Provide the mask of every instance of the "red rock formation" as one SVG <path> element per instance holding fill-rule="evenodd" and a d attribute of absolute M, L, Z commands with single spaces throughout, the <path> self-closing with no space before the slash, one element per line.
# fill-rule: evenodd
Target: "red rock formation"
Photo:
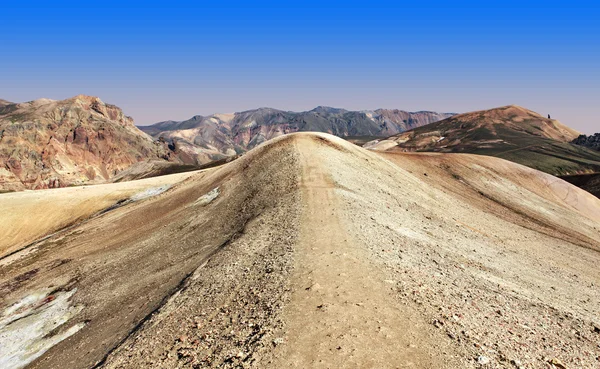
<path fill-rule="evenodd" d="M 99 98 L 81 95 L 62 101 L 43 99 L 18 104 L 6 103 L 0 105 L 0 190 L 13 190 L 51 188 L 85 183 L 91 181 L 104 181 L 135 163 L 145 160 L 173 159 L 173 155 L 165 144 L 157 142 L 134 126 L 132 118 L 127 116 L 116 106 L 103 103 Z"/>

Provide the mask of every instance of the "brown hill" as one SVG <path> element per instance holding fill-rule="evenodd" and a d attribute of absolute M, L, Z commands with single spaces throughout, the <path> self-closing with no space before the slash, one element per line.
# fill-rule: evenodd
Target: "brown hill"
<path fill-rule="evenodd" d="M 383 153 L 368 151 L 332 135 L 301 133 L 279 137 L 222 166 L 195 173 L 170 187 L 150 188 L 131 194 L 133 182 L 0 195 L 0 225 L 9 217 L 27 219 L 30 228 L 71 224 L 77 207 L 106 205 L 106 209 L 0 259 L 0 367 L 59 368 L 167 368 L 190 367 L 235 368 L 333 368 L 348 367 L 399 368 L 565 367 L 594 368 L 598 365 L 600 229 L 600 200 L 558 178 L 505 160 L 486 156 L 427 153 Z M 44 202 L 46 192 L 59 193 L 76 201 Z M 21 210 L 33 208 L 41 200 L 49 211 L 5 211 L 18 203 Z M 122 198 L 112 192 L 127 189 L 126 201 L 109 204 Z"/>
<path fill-rule="evenodd" d="M 572 144 L 571 141 L 578 137 L 579 133 L 556 120 L 549 119 L 522 107 L 511 105 L 488 110 L 472 112 L 458 115 L 381 140 L 370 142 L 364 147 L 384 151 L 399 151 L 403 152 L 420 151 L 472 153 L 499 157 L 556 175 L 564 175 L 600 171 L 600 153 Z"/>
<path fill-rule="evenodd" d="M 103 103 L 99 98 L 80 95 L 63 101 L 43 99 L 18 104 L 5 102 L 0 103 L 0 190 L 4 191 L 61 187 L 95 181 L 105 181 L 132 164 L 146 160 L 168 160 L 171 154 L 166 145 L 157 142 L 134 126 L 132 119 L 124 114 L 121 109 L 113 105 Z"/>
<path fill-rule="evenodd" d="M 270 139 L 289 133 L 303 131 L 325 132 L 341 137 L 357 136 L 364 137 L 385 137 L 446 118 L 454 114 L 424 111 L 416 112 L 408 112 L 400 110 L 380 109 L 372 111 L 354 111 L 320 106 L 312 110 L 303 112 L 293 112 L 267 108 L 263 108 L 230 114 L 216 114 L 205 117 L 195 116 L 185 121 L 166 121 L 139 128 L 156 138 L 168 142 L 183 161 L 187 163 L 201 164 L 242 153 Z"/>

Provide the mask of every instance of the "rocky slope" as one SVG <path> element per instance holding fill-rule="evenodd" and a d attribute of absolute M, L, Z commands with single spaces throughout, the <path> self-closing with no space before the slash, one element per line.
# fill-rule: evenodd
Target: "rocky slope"
<path fill-rule="evenodd" d="M 146 160 L 168 160 L 173 156 L 165 144 L 160 144 L 134 126 L 132 118 L 127 116 L 116 106 L 103 103 L 99 98 L 80 95 L 63 101 L 44 99 L 21 103 L 0 102 L 0 190 L 5 191 L 61 187 L 95 181 L 104 181 L 135 163 Z"/>
<path fill-rule="evenodd" d="M 366 150 L 328 134 L 298 133 L 277 138 L 224 165 L 196 173 L 170 187 L 148 188 L 110 206 L 114 191 L 132 183 L 124 183 L 4 195 L 26 210 L 45 198 L 40 193 L 61 191 L 71 197 L 100 198 L 106 209 L 0 259 L 0 368 L 62 368 L 368 368 L 597 368 L 600 361 L 600 292 L 598 288 L 600 255 L 600 199 L 550 175 L 502 159 L 484 156 L 430 153 L 383 153 Z M 67 223 L 82 201 L 61 201 L 53 207 L 53 216 Z M 49 212 L 21 213 L 34 229 Z M 19 211 L 0 211 L 1 223 Z M 0 210 L 11 207 L 0 195 Z"/>
<path fill-rule="evenodd" d="M 512 105 L 493 109 L 462 114 L 382 140 L 378 140 L 368 143 L 365 147 L 383 151 L 420 151 L 474 153 L 499 157 L 556 175 L 567 175 L 600 171 L 600 153 L 571 143 L 580 134 L 556 120 L 546 118 L 534 112 L 519 106 Z"/>
<path fill-rule="evenodd" d="M 313 131 L 330 133 L 340 137 L 357 136 L 385 137 L 446 118 L 453 114 L 421 111 L 422 112 L 408 112 L 400 110 L 379 109 L 372 111 L 351 111 L 327 107 L 318 107 L 310 111 L 302 112 L 293 112 L 264 108 L 231 114 L 216 114 L 205 117 L 195 116 L 185 121 L 167 121 L 139 128 L 154 137 L 168 142 L 184 162 L 200 164 L 241 153 L 275 137 L 288 133 L 302 131 Z"/>
<path fill-rule="evenodd" d="M 586 135 L 581 135 L 576 138 L 576 139 L 571 142 L 574 143 L 574 144 L 584 146 L 591 149 L 595 150 L 600 151 L 600 133 L 596 133 L 593 135 L 588 136 Z"/>

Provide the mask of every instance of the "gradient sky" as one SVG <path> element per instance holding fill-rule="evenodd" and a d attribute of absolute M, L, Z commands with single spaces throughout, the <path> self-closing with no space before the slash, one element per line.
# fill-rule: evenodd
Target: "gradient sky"
<path fill-rule="evenodd" d="M 356 110 L 382 108 L 460 112 L 517 104 L 553 117 L 585 133 L 600 131 L 600 9 L 591 2 L 568 1 L 570 8 L 548 7 L 552 2 L 529 2 L 529 7 L 518 7 L 523 2 L 487 1 L 487 8 L 474 8 L 479 2 L 417 2 L 422 8 L 394 6 L 385 2 L 328 2 L 298 2 L 296 7 L 280 7 L 282 2 L 263 2 L 253 8 L 240 8 L 241 2 L 227 1 L 228 8 L 194 7 L 171 9 L 154 7 L 152 1 L 139 2 L 137 7 L 122 7 L 116 2 L 29 2 L 27 9 L 2 5 L 0 14 L 0 98 L 12 101 L 27 101 L 42 97 L 61 99 L 80 94 L 100 96 L 103 101 L 118 105 L 141 126 L 168 119 L 183 120 L 197 114 L 240 111 L 265 106 L 288 110 L 307 110 L 324 105 Z M 105 8 L 81 8 L 83 3 Z M 173 0 L 170 5 L 187 5 Z M 48 3 L 54 8 L 38 8 Z"/>

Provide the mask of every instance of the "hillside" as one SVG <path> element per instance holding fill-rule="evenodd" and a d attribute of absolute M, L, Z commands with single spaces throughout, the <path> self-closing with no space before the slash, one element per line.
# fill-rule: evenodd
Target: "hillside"
<path fill-rule="evenodd" d="M 148 126 L 141 126 L 140 129 L 158 139 L 159 138 L 169 143 L 182 160 L 187 163 L 201 164 L 244 152 L 266 141 L 284 134 L 302 131 L 326 132 L 340 137 L 357 136 L 366 136 L 385 137 L 446 118 L 452 115 L 448 113 L 423 112 L 408 112 L 400 110 L 349 111 L 341 109 L 320 106 L 310 111 L 302 112 L 291 112 L 267 108 L 263 108 L 231 114 L 216 114 L 205 117 L 195 116 L 185 121 L 167 121 Z"/>
<path fill-rule="evenodd" d="M 124 114 L 121 109 L 113 105 L 103 103 L 99 98 L 80 95 L 63 101 L 43 99 L 22 103 L 0 102 L 0 191 L 7 191 L 61 187 L 92 182 L 101 182 L 109 179 L 117 173 L 140 161 L 151 160 L 172 160 L 172 154 L 166 145 L 157 142 L 134 126 L 132 119 Z"/>
<path fill-rule="evenodd" d="M 457 115 L 438 122 L 390 137 L 384 140 L 379 140 L 368 143 L 366 147 L 383 151 L 420 151 L 470 153 L 499 157 L 555 175 L 567 175 L 600 171 L 600 153 L 571 143 L 580 134 L 556 120 L 546 118 L 534 112 L 518 106 L 513 105 L 493 109 Z"/>
<path fill-rule="evenodd" d="M 276 138 L 221 166 L 204 170 L 166 186 L 139 188 L 141 192 L 127 193 L 125 202 L 110 194 L 134 182 L 0 195 L 0 224 L 9 216 L 27 217 L 32 233 L 38 224 L 47 227 L 46 212 L 18 212 L 59 191 L 72 198 L 101 199 L 105 209 L 78 221 L 71 212 L 84 201 L 58 201 L 52 209 L 55 220 L 72 225 L 0 259 L 0 368 L 175 368 L 180 367 L 245 368 L 365 368 L 480 368 L 484 367 L 595 368 L 600 360 L 597 347 L 600 328 L 600 292 L 598 288 L 600 253 L 600 199 L 550 175 L 508 161 L 487 156 L 428 153 L 385 153 L 370 151 L 328 134 L 299 133 Z"/>
<path fill-rule="evenodd" d="M 2 224 L 5 230 L 0 241 L 0 259 L 20 249 L 57 231 L 81 222 L 110 208 L 127 202 L 132 198 L 138 198 L 145 193 L 154 193 L 166 190 L 175 184 L 189 177 L 194 173 L 187 172 L 175 174 L 156 176 L 151 178 L 107 185 L 98 185 L 80 186 L 34 191 L 7 193 L 0 195 L 0 212 L 2 212 Z"/>

